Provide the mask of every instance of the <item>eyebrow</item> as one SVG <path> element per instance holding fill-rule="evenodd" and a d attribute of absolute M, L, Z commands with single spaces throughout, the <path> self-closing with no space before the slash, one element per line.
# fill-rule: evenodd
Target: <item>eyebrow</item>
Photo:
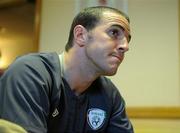
<path fill-rule="evenodd" d="M 111 28 L 112 27 L 116 27 L 125 31 L 125 30 L 122 26 L 117 24 L 114 24 L 109 27 Z"/>

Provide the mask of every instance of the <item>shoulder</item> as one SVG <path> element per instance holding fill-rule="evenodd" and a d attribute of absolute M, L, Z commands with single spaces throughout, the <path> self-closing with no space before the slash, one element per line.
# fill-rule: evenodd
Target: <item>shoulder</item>
<path fill-rule="evenodd" d="M 59 56 L 55 53 L 31 53 L 29 54 L 17 57 L 15 61 L 12 64 L 12 66 L 21 65 L 25 65 L 29 66 L 27 65 L 39 66 L 39 65 L 43 66 L 47 65 L 45 66 L 53 67 L 59 62 L 58 57 Z"/>
<path fill-rule="evenodd" d="M 24 55 L 17 58 L 9 67 L 1 77 L 1 82 L 3 86 L 4 86 L 11 83 L 11 84 L 22 85 L 24 86 L 25 83 L 26 87 L 28 85 L 33 86 L 31 85 L 37 86 L 39 85 L 40 86 L 42 85 L 48 87 L 46 88 L 51 88 L 55 86 L 57 91 L 60 81 L 60 68 L 58 55 L 55 53 L 33 53 L 25 55 Z"/>
<path fill-rule="evenodd" d="M 20 75 L 23 74 L 30 72 L 35 73 L 35 72 L 42 73 L 46 73 L 48 71 L 56 71 L 54 70 L 59 69 L 58 56 L 57 54 L 53 53 L 33 53 L 29 54 L 17 57 L 15 61 L 11 64 L 5 73 L 5 74 L 10 72 L 12 73 L 9 75 L 16 74 Z M 25 72 L 25 73 L 22 72 L 26 71 Z"/>

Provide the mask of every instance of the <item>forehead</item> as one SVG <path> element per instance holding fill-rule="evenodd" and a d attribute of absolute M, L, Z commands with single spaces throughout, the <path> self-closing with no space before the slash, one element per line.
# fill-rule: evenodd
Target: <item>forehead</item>
<path fill-rule="evenodd" d="M 113 22 L 116 21 L 120 23 L 123 21 L 123 22 L 128 24 L 128 22 L 126 18 L 122 15 L 114 12 L 108 11 L 106 11 L 102 13 L 102 21 L 112 22 L 111 21 Z"/>
<path fill-rule="evenodd" d="M 102 18 L 99 24 L 102 25 L 110 26 L 115 25 L 123 28 L 127 33 L 128 34 L 130 35 L 130 26 L 128 21 L 125 17 L 120 14 L 114 12 L 108 11 L 104 12 L 103 11 Z"/>

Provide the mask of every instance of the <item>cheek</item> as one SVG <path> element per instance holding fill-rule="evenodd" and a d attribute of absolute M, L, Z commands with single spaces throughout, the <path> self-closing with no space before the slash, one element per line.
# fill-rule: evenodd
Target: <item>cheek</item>
<path fill-rule="evenodd" d="M 96 44 L 94 43 L 90 43 L 92 44 L 88 44 L 90 45 L 86 47 L 86 53 L 88 57 L 89 55 L 89 57 L 94 59 L 94 60 L 98 59 L 99 61 L 99 58 L 102 58 L 103 52 L 102 53 L 103 49 Z"/>
<path fill-rule="evenodd" d="M 107 34 L 103 33 L 99 34 L 101 35 L 97 34 L 95 37 L 95 35 L 93 36 L 89 36 L 88 43 L 87 41 L 87 46 L 86 46 L 88 51 L 94 53 L 95 56 L 96 54 L 97 58 L 100 57 L 106 56 L 112 53 L 114 49 L 116 44 Z"/>
<path fill-rule="evenodd" d="M 88 44 L 87 44 L 85 52 L 86 52 L 86 56 L 88 60 L 88 61 L 93 62 L 93 64 L 97 65 L 98 66 L 103 63 L 106 57 L 105 54 L 107 52 L 104 52 L 104 48 L 102 46 L 103 44 L 98 42 L 97 40 L 92 42 Z"/>

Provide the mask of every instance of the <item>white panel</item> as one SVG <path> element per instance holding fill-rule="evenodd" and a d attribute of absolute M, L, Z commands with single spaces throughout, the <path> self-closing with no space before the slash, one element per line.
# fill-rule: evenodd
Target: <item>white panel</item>
<path fill-rule="evenodd" d="M 101 0 L 75 0 L 76 6 L 75 10 L 75 14 L 76 14 L 82 9 L 86 7 L 99 6 L 108 6 L 113 7 L 119 9 L 124 12 L 127 13 L 128 13 L 128 0 L 103 0 L 105 2 L 101 2 L 99 1 L 103 1 Z"/>

